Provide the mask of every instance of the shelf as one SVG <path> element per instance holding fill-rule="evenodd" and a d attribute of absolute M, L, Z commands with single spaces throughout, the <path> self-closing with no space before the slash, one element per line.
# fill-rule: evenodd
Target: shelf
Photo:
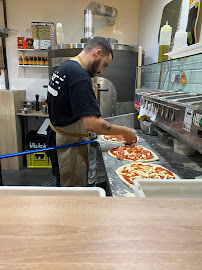
<path fill-rule="evenodd" d="M 18 65 L 19 67 L 28 68 L 26 67 L 31 68 L 36 68 L 34 67 L 39 68 L 46 68 L 50 66 L 47 65 Z"/>
<path fill-rule="evenodd" d="M 18 49 L 18 51 L 32 52 L 34 51 L 35 52 L 48 52 L 48 49 Z"/>

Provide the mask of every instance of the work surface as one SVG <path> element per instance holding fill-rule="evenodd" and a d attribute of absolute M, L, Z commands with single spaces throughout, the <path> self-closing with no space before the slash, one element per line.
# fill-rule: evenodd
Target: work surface
<path fill-rule="evenodd" d="M 1 196 L 0 201 L 0 241 L 1 245 L 0 258 L 0 269 L 8 270 L 12 269 L 19 270 L 43 270 L 102 269 L 121 269 L 170 270 L 181 269 L 185 270 L 202 269 L 202 199 L 140 199 L 128 198 L 58 197 L 27 197 Z"/>
<path fill-rule="evenodd" d="M 146 148 L 153 151 L 159 158 L 159 160 L 154 162 L 154 164 L 158 164 L 172 171 L 178 175 L 182 179 L 193 179 L 196 177 L 202 178 L 202 155 L 197 152 L 194 156 L 185 156 L 174 153 L 173 146 L 166 146 L 161 144 L 157 136 L 146 135 L 140 130 L 134 130 L 140 139 L 136 145 L 141 145 Z M 118 160 L 108 155 L 108 150 L 119 145 L 123 145 L 125 144 L 105 142 L 101 139 L 101 136 L 98 136 L 98 142 L 99 142 L 106 171 L 107 175 L 110 185 L 112 196 L 121 196 L 126 197 L 135 196 L 132 192 L 118 177 L 115 172 L 120 166 L 133 162 L 122 160 Z"/>

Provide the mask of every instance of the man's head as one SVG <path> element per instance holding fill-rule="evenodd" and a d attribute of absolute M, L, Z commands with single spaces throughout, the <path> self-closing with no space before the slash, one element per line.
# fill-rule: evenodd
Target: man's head
<path fill-rule="evenodd" d="M 108 66 L 111 62 L 113 58 L 113 52 L 110 44 L 105 38 L 101 37 L 96 37 L 94 38 L 89 40 L 86 44 L 83 51 L 88 57 L 87 66 L 86 64 L 86 69 L 90 76 L 93 77 L 102 73 L 104 68 Z"/>

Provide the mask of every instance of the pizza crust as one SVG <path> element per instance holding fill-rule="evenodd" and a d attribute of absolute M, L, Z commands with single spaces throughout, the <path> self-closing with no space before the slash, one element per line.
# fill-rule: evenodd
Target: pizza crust
<path fill-rule="evenodd" d="M 129 183 L 129 182 L 124 179 L 122 175 L 119 176 L 119 178 L 132 190 L 134 190 L 132 189 L 136 186 Z"/>
<path fill-rule="evenodd" d="M 151 162 L 159 160 L 159 158 L 153 151 L 146 148 L 142 146 L 140 147 L 144 150 L 150 151 L 154 157 L 151 159 L 144 159 L 146 160 L 142 159 L 136 160 L 137 161 L 131 160 L 134 164 L 134 162 Z M 108 152 L 108 154 L 112 157 L 118 159 L 116 158 L 118 157 L 110 152 L 111 148 Z M 125 159 L 122 160 L 125 160 L 130 161 L 130 159 L 123 158 Z"/>
<path fill-rule="evenodd" d="M 114 143 L 125 143 L 125 140 L 121 141 L 115 141 L 106 139 L 103 137 L 108 135 L 101 135 L 102 140 L 107 142 Z M 137 138 L 137 143 L 139 140 L 139 138 L 136 134 Z M 110 135 L 108 136 L 112 136 L 114 135 Z"/>
<path fill-rule="evenodd" d="M 144 164 L 136 162 L 137 163 L 132 163 L 124 165 L 120 167 L 115 171 L 117 175 L 119 178 L 120 179 L 131 189 L 133 189 L 133 185 L 127 182 L 120 173 L 121 173 L 121 172 L 124 168 L 125 167 L 129 167 L 133 164 L 134 164 L 138 163 L 136 164 L 149 165 L 155 167 L 160 167 L 167 170 L 172 173 L 175 178 L 176 179 L 168 179 L 170 180 L 181 179 L 180 177 L 171 171 L 164 167 L 160 165 L 156 164 L 152 164 L 150 163 Z M 153 180 L 155 179 L 147 178 L 138 178 L 141 179 L 149 179 Z M 163 181 L 163 179 L 158 179 L 161 180 Z"/>

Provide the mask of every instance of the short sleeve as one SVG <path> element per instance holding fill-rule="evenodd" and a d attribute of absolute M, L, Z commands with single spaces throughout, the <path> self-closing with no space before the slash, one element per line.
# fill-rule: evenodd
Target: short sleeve
<path fill-rule="evenodd" d="M 75 117 L 82 118 L 80 117 L 91 116 L 101 116 L 100 110 L 95 96 L 94 92 L 92 88 L 92 84 L 87 80 L 81 80 L 70 87 L 69 91 L 70 99 L 73 115 Z"/>

